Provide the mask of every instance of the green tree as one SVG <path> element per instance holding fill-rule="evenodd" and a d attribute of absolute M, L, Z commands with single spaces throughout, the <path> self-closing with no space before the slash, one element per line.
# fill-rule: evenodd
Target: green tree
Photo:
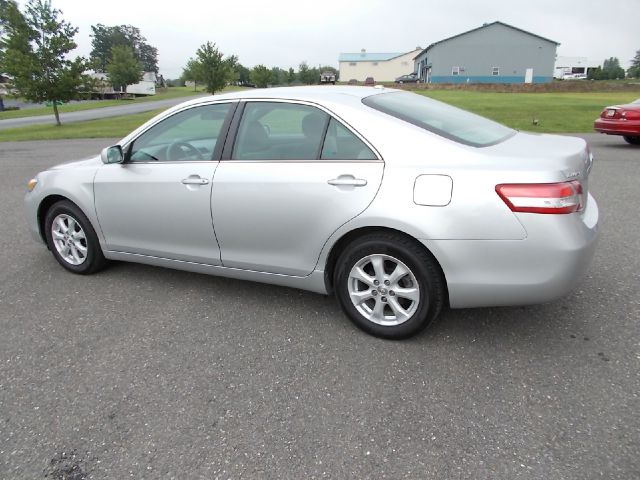
<path fill-rule="evenodd" d="M 13 86 L 22 96 L 31 101 L 52 103 L 57 126 L 61 124 L 58 109 L 58 103 L 78 98 L 88 83 L 88 77 L 84 75 L 87 65 L 85 59 L 80 57 L 70 61 L 66 56 L 78 46 L 73 40 L 78 30 L 60 18 L 61 12 L 53 8 L 50 0 L 29 0 L 22 15 L 12 14 L 7 20 L 3 66 L 6 72 L 13 77 Z"/>
<path fill-rule="evenodd" d="M 320 71 L 315 67 L 310 69 L 304 60 L 299 66 L 298 77 L 299 81 L 304 84 L 310 85 L 319 83 Z"/>
<path fill-rule="evenodd" d="M 627 73 L 628 77 L 635 78 L 640 78 L 640 50 L 637 50 L 635 56 L 631 61 L 631 66 L 627 71 Z"/>
<path fill-rule="evenodd" d="M 90 58 L 96 71 L 103 72 L 107 72 L 107 65 L 110 64 L 113 47 L 118 46 L 127 46 L 131 48 L 136 58 L 141 63 L 143 71 L 158 73 L 157 49 L 149 44 L 138 28 L 131 25 L 107 26 L 100 24 L 91 26 L 92 48 Z"/>
<path fill-rule="evenodd" d="M 23 24 L 24 20 L 14 0 L 0 0 L 0 74 L 6 71 L 4 64 L 4 56 L 7 46 L 7 36 L 11 26 L 17 23 Z M 4 100 L 0 92 L 0 111 L 4 111 Z"/>
<path fill-rule="evenodd" d="M 291 84 L 295 82 L 296 78 L 296 75 L 294 69 L 290 67 L 288 70 L 287 77 L 287 84 L 291 85 Z"/>
<path fill-rule="evenodd" d="M 256 65 L 251 71 L 250 77 L 252 82 L 256 84 L 256 86 L 263 88 L 268 86 L 268 85 L 272 80 L 272 72 L 266 66 L 262 65 Z"/>
<path fill-rule="evenodd" d="M 198 65 L 195 72 L 200 76 L 201 80 L 206 86 L 206 91 L 212 94 L 223 89 L 229 81 L 232 81 L 237 63 L 237 57 L 233 56 L 223 58 L 223 53 L 219 51 L 215 43 L 208 42 L 200 47 L 196 53 L 196 61 Z"/>
<path fill-rule="evenodd" d="M 187 63 L 182 72 L 181 79 L 183 82 L 192 81 L 194 82 L 194 91 L 198 90 L 197 89 L 197 84 L 201 82 L 203 77 L 202 75 L 200 63 L 196 60 L 191 57 L 187 62 Z"/>
<path fill-rule="evenodd" d="M 241 86 L 250 82 L 250 70 L 246 67 L 238 63 L 236 66 L 237 77 L 237 81 L 238 81 Z"/>
<path fill-rule="evenodd" d="M 610 79 L 625 78 L 625 71 L 620 65 L 619 59 L 616 57 L 611 57 L 608 59 L 604 60 L 602 71 L 604 75 L 605 79 Z"/>
<path fill-rule="evenodd" d="M 270 84 L 275 85 L 284 85 L 287 81 L 287 72 L 278 67 L 272 67 L 271 72 L 271 80 Z"/>
<path fill-rule="evenodd" d="M 298 70 L 298 80 L 302 83 L 306 84 L 309 76 L 309 68 L 306 62 L 304 61 L 300 63 Z"/>
<path fill-rule="evenodd" d="M 126 91 L 126 86 L 130 84 L 134 84 L 140 81 L 143 76 L 143 72 L 142 67 L 131 48 L 124 45 L 112 47 L 111 59 L 107 66 L 107 74 L 110 81 L 114 88 L 119 87 L 123 92 Z"/>

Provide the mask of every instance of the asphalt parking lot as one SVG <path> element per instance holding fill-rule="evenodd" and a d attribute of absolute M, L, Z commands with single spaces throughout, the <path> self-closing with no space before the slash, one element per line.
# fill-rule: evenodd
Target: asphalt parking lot
<path fill-rule="evenodd" d="M 601 209 L 601 240 L 589 275 L 575 292 L 562 300 L 539 306 L 448 311 L 436 326 L 416 338 L 401 342 L 378 340 L 359 331 L 343 316 L 332 298 L 290 289 L 130 264 L 115 264 L 91 277 L 75 276 L 61 269 L 44 246 L 30 240 L 21 207 L 26 181 L 41 169 L 65 160 L 84 157 L 111 143 L 107 140 L 0 143 L 0 479 L 244 478 L 503 479 L 640 479 L 640 150 L 615 137 L 585 135 L 597 157 L 589 186 Z"/>

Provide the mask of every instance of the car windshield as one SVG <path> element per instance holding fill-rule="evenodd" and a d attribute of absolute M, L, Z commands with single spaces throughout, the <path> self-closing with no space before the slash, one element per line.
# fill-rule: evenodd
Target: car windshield
<path fill-rule="evenodd" d="M 422 95 L 406 92 L 390 92 L 367 97 L 362 100 L 365 105 L 460 143 L 476 147 L 485 147 L 499 143 L 514 135 L 516 131 L 498 123 L 480 116 L 426 97 Z"/>

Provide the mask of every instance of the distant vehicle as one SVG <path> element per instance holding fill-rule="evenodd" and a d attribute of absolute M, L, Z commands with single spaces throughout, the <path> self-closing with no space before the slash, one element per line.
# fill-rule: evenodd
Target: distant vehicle
<path fill-rule="evenodd" d="M 372 86 L 376 83 L 375 82 L 373 77 L 367 77 L 364 82 L 364 85 L 367 86 Z"/>
<path fill-rule="evenodd" d="M 358 83 L 359 82 L 355 79 L 351 79 L 348 81 L 348 85 L 357 85 Z"/>
<path fill-rule="evenodd" d="M 245 90 L 192 100 L 160 114 L 117 143 L 92 158 L 51 168 L 30 180 L 25 201 L 29 228 L 35 240 L 46 243 L 56 260 L 68 271 L 88 275 L 104 266 L 107 259 L 130 261 L 305 289 L 324 294 L 335 293 L 347 316 L 363 330 L 382 337 L 401 338 L 413 335 L 437 317 L 444 305 L 461 308 L 546 302 L 568 293 L 585 271 L 594 252 L 598 228 L 598 208 L 587 187 L 593 158 L 583 138 L 523 133 L 424 96 L 388 88 L 319 86 Z M 100 287 L 108 290 L 122 272 L 115 272 Z M 244 302 L 260 302 L 261 295 L 253 296 L 247 286 Z M 43 259 L 34 250 L 32 264 Z M 564 303 L 580 301 L 576 295 Z M 59 274 L 52 281 L 66 279 Z"/>
<path fill-rule="evenodd" d="M 620 135 L 628 143 L 634 145 L 640 145 L 640 98 L 629 104 L 609 106 L 602 110 L 599 118 L 594 121 L 594 129 L 599 132 L 610 135 Z"/>
<path fill-rule="evenodd" d="M 124 91 L 119 88 L 116 90 L 109 80 L 107 74 L 101 72 L 97 72 L 89 75 L 95 82 L 92 94 L 102 98 L 112 98 L 119 97 L 125 94 L 145 96 L 156 95 L 156 84 L 157 78 L 155 72 L 144 72 L 141 81 L 135 84 L 127 85 Z"/>
<path fill-rule="evenodd" d="M 417 74 L 415 73 L 410 73 L 412 74 L 403 75 L 395 79 L 395 83 L 401 84 L 406 83 L 417 83 L 419 82 L 419 78 Z"/>
<path fill-rule="evenodd" d="M 336 74 L 332 71 L 325 71 L 321 73 L 320 78 L 320 83 L 323 84 L 330 83 L 334 85 L 335 85 L 336 81 Z"/>

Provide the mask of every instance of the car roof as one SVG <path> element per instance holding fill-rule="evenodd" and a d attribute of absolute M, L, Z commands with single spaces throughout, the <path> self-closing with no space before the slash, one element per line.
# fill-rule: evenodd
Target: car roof
<path fill-rule="evenodd" d="M 330 102 L 343 103 L 354 100 L 358 101 L 369 96 L 400 90 L 378 86 L 371 87 L 359 86 L 334 86 L 324 85 L 322 86 L 310 86 L 282 87 L 255 89 L 248 89 L 224 93 L 206 97 L 201 97 L 186 103 L 189 104 L 195 104 L 217 100 L 242 99 L 279 99 L 308 101 L 316 103 Z"/>

